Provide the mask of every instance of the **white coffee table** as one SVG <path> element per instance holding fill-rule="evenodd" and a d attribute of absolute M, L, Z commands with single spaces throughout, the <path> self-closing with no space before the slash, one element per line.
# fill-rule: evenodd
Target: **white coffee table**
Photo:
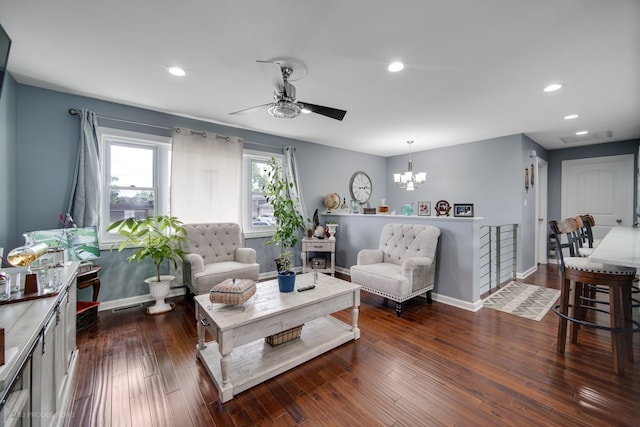
<path fill-rule="evenodd" d="M 313 283 L 313 273 L 307 273 L 296 276 L 296 291 L 289 293 L 279 293 L 277 280 L 258 282 L 256 294 L 241 307 L 210 303 L 208 293 L 195 297 L 198 338 L 197 354 L 212 378 L 218 391 L 221 402 L 228 402 L 235 395 L 349 341 L 360 338 L 360 331 L 357 324 L 360 301 L 360 286 L 334 277 L 320 274 L 316 288 L 305 292 L 296 292 L 299 288 Z M 300 338 L 272 347 L 263 338 L 295 327 L 304 324 Z M 329 314 L 351 307 L 351 326 L 336 319 Z M 215 341 L 204 343 L 205 328 L 211 333 Z"/>

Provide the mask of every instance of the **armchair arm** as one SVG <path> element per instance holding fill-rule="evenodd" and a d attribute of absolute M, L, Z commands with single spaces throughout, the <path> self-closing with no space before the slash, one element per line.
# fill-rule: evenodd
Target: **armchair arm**
<path fill-rule="evenodd" d="M 383 262 L 383 254 L 382 250 L 376 249 L 363 249 L 358 252 L 357 259 L 357 265 L 363 265 L 381 263 Z"/>
<path fill-rule="evenodd" d="M 198 273 L 203 271 L 204 267 L 204 263 L 203 258 L 201 255 L 194 253 L 189 253 L 183 256 L 185 263 L 190 264 L 191 273 L 193 274 Z"/>
<path fill-rule="evenodd" d="M 412 257 L 404 260 L 402 264 L 402 269 L 403 275 L 408 276 L 411 270 L 414 270 L 418 268 L 428 268 L 432 266 L 433 262 L 432 258 L 426 257 Z"/>
<path fill-rule="evenodd" d="M 238 248 L 235 253 L 235 257 L 237 262 L 248 264 L 256 264 L 256 253 L 255 249 L 251 248 Z"/>

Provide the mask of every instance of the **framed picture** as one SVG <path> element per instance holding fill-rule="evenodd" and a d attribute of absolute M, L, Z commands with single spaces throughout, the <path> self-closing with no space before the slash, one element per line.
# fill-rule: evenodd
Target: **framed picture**
<path fill-rule="evenodd" d="M 472 204 L 454 204 L 454 217 L 474 217 L 474 205 Z"/>
<path fill-rule="evenodd" d="M 420 216 L 430 216 L 431 214 L 431 203 L 429 202 L 418 202 L 418 210 L 417 215 Z"/>

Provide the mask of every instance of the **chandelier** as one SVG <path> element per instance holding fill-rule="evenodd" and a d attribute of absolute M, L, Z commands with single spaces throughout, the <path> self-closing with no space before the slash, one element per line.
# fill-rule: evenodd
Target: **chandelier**
<path fill-rule="evenodd" d="M 426 179 L 426 172 L 421 172 L 414 174 L 413 171 L 411 153 L 411 146 L 414 141 L 410 140 L 406 142 L 409 144 L 410 152 L 407 171 L 403 173 L 394 173 L 393 176 L 394 181 L 399 188 L 406 189 L 407 191 L 411 191 L 422 186 L 422 185 Z"/>

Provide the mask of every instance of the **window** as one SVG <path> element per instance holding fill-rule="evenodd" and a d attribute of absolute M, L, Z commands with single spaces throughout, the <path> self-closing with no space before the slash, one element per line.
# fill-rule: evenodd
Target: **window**
<path fill-rule="evenodd" d="M 100 127 L 99 132 L 103 182 L 103 191 L 101 205 L 100 242 L 105 244 L 120 240 L 118 234 L 105 232 L 108 225 L 117 220 L 130 217 L 142 218 L 169 213 L 170 164 L 171 146 L 171 138 Z"/>
<path fill-rule="evenodd" d="M 268 153 L 244 150 L 243 157 L 243 229 L 246 237 L 262 237 L 272 235 L 275 229 L 275 220 L 272 207 L 267 203 L 265 198 L 262 194 L 261 189 L 267 178 L 267 174 L 265 171 L 271 158 L 275 158 L 281 164 L 284 156 Z"/>

